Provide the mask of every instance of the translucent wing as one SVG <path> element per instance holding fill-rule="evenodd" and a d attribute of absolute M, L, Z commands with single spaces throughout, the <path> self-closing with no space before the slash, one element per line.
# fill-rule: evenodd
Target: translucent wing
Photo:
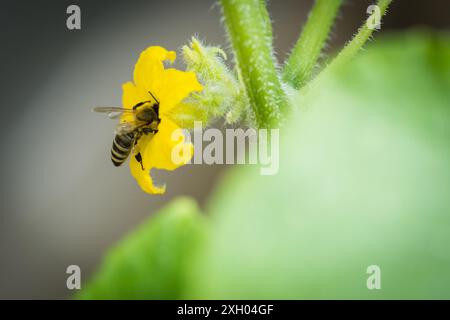
<path fill-rule="evenodd" d="M 92 109 L 93 112 L 106 113 L 107 113 L 109 118 L 113 119 L 117 119 L 121 114 L 126 113 L 135 113 L 135 110 L 131 109 L 126 109 L 119 107 L 96 107 Z"/>
<path fill-rule="evenodd" d="M 126 134 L 132 132 L 141 126 L 127 122 L 121 122 L 116 126 L 115 133 L 118 134 L 122 134 L 120 135 Z"/>

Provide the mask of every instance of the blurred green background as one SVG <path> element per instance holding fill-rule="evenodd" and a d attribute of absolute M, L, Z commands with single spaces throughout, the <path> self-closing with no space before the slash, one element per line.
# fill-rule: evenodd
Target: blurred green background
<path fill-rule="evenodd" d="M 193 203 L 181 199 L 167 207 L 111 252 L 94 281 L 84 289 L 84 298 L 173 298 L 234 299 L 449 299 L 450 295 L 450 170 L 450 36 L 424 32 L 411 32 L 383 37 L 351 63 L 321 79 L 315 88 L 296 101 L 297 111 L 282 130 L 280 173 L 272 176 L 261 176 L 258 169 L 247 166 L 231 170 L 214 194 L 206 209 L 209 216 L 206 226 Z M 381 288 L 369 290 L 367 283 L 369 266 L 376 266 L 381 272 L 380 278 Z"/>
<path fill-rule="evenodd" d="M 425 36 L 395 41 L 370 52 L 350 69 L 342 72 L 329 82 L 316 100 L 306 103 L 314 111 L 294 119 L 285 145 L 296 146 L 282 153 L 280 175 L 263 181 L 241 167 L 228 177 L 224 186 L 220 182 L 225 166 L 188 166 L 159 178 L 168 183 L 168 193 L 162 197 L 150 197 L 139 190 L 126 168 L 115 169 L 108 161 L 114 123 L 88 112 L 92 106 L 120 104 L 121 84 L 129 79 L 138 54 L 147 46 L 157 44 L 173 49 L 180 48 L 194 33 L 211 43 L 227 46 L 218 8 L 209 1 L 166 2 L 138 1 L 78 1 L 82 11 L 82 31 L 68 31 L 65 26 L 67 2 L 42 1 L 5 1 L 0 16 L 2 47 L 0 58 L 2 88 L 1 105 L 5 121 L 2 127 L 2 143 L 11 149 L 2 159 L 2 197 L 0 203 L 0 298 L 65 298 L 72 294 L 66 287 L 66 267 L 73 263 L 81 266 L 83 279 L 89 278 L 106 250 L 178 194 L 193 196 L 204 210 L 209 196 L 218 184 L 217 202 L 208 202 L 217 233 L 210 243 L 221 250 L 199 250 L 204 257 L 192 258 L 192 270 L 182 277 L 187 283 L 160 296 L 231 297 L 297 297 L 371 297 L 382 293 L 365 290 L 366 264 L 381 264 L 385 297 L 398 297 L 406 285 L 413 287 L 409 296 L 441 297 L 447 295 L 448 237 L 448 175 L 448 112 L 445 108 L 448 89 L 448 58 L 441 42 Z M 447 30 L 450 12 L 448 1 L 395 1 L 385 21 L 382 33 L 425 27 Z M 281 62 L 295 40 L 313 1 L 272 1 L 269 6 L 274 22 L 275 44 Z M 336 51 L 354 33 L 364 18 L 369 1 L 347 1 L 326 52 Z M 163 271 L 170 258 L 171 243 L 158 248 L 168 258 L 162 262 Z M 236 295 L 236 282 L 242 287 Z M 270 188 L 255 189 L 259 184 Z M 197 260 L 206 262 L 194 267 Z"/>

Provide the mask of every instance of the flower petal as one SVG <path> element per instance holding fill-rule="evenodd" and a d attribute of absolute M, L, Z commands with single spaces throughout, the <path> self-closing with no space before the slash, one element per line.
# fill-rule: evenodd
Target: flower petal
<path fill-rule="evenodd" d="M 131 109 L 140 102 L 148 100 L 148 93 L 141 88 L 136 87 L 133 83 L 129 82 L 123 84 L 122 89 L 123 90 L 122 101 L 123 108 L 127 109 Z M 121 122 L 132 122 L 135 120 L 133 114 L 128 113 L 124 113 L 121 117 Z"/>
<path fill-rule="evenodd" d="M 138 142 L 142 154 L 143 164 L 145 168 L 155 168 L 169 170 L 171 171 L 189 162 L 193 155 L 193 147 L 192 143 L 186 143 L 182 130 L 172 121 L 164 117 L 158 127 L 158 131 L 147 144 L 144 140 Z"/>
<path fill-rule="evenodd" d="M 133 155 L 130 160 L 130 169 L 131 173 L 136 180 L 143 191 L 150 194 L 163 194 L 165 191 L 165 186 L 159 187 L 154 186 L 153 181 L 150 175 L 150 169 L 144 168 L 143 171 L 141 165 Z"/>
<path fill-rule="evenodd" d="M 134 154 L 130 160 L 130 170 L 140 186 L 145 192 L 153 194 L 160 194 L 165 192 L 165 187 L 155 187 L 150 174 L 152 168 L 173 170 L 189 162 L 193 155 L 193 143 L 186 143 L 184 135 L 180 127 L 169 118 L 175 113 L 177 105 L 192 92 L 202 90 L 202 85 L 198 82 L 195 73 L 181 71 L 174 69 L 165 69 L 163 61 L 167 60 L 174 62 L 176 54 L 161 47 L 155 46 L 146 49 L 140 56 L 134 70 L 134 83 L 128 82 L 123 85 L 123 96 L 122 100 L 124 108 L 130 109 L 140 102 L 152 100 L 151 95 L 159 101 L 159 116 L 161 120 L 156 134 L 142 135 L 134 149 Z M 135 122 L 134 114 L 124 114 L 121 118 L 121 122 Z M 142 163 L 138 162 L 135 156 L 138 152 L 142 158 Z"/>
<path fill-rule="evenodd" d="M 177 105 L 193 91 L 200 91 L 204 88 L 202 86 L 198 81 L 194 72 L 186 72 L 174 69 L 167 69 L 162 74 L 157 89 L 160 105 L 160 114 L 168 114 L 172 108 L 173 108 Z"/>
<path fill-rule="evenodd" d="M 123 84 L 122 88 L 123 90 L 122 103 L 124 108 L 128 109 L 132 109 L 137 103 L 148 100 L 149 95 L 146 91 L 141 88 L 136 87 L 132 82 L 128 82 L 124 84 Z"/>
<path fill-rule="evenodd" d="M 162 47 L 156 46 L 152 46 L 143 51 L 140 56 L 135 66 L 134 73 L 134 82 L 136 86 L 142 88 L 146 92 L 150 91 L 156 96 L 160 96 L 157 86 L 161 79 L 164 71 L 164 66 L 163 61 L 168 60 L 172 62 L 176 59 L 176 53 L 173 51 L 168 51 Z"/>

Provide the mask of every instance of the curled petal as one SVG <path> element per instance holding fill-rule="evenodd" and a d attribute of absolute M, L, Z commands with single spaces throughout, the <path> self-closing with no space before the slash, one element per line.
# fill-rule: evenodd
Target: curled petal
<path fill-rule="evenodd" d="M 173 62 L 176 57 L 176 53 L 173 51 L 168 51 L 162 47 L 156 46 L 152 46 L 143 51 L 140 56 L 135 66 L 134 73 L 134 82 L 137 87 L 142 88 L 146 92 L 151 91 L 155 96 L 160 96 L 157 86 L 161 79 L 164 71 L 164 66 L 163 61 L 167 60 Z"/>
<path fill-rule="evenodd" d="M 136 180 L 142 190 L 147 193 L 152 194 L 163 194 L 165 191 L 165 186 L 159 187 L 155 186 L 151 177 L 150 173 L 150 169 L 145 169 L 143 170 L 141 165 L 133 155 L 130 160 L 130 169 L 131 173 Z"/>

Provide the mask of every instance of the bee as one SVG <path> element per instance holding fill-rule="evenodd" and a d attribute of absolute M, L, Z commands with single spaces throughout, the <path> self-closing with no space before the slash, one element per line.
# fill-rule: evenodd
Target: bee
<path fill-rule="evenodd" d="M 93 112 L 107 113 L 109 118 L 114 119 L 118 118 L 121 115 L 126 113 L 134 115 L 135 121 L 134 123 L 126 122 L 119 123 L 116 128 L 111 151 L 111 162 L 117 167 L 123 164 L 129 156 L 135 146 L 142 135 L 155 134 L 158 130 L 158 124 L 160 123 L 159 114 L 159 102 L 150 91 L 149 93 L 154 100 L 155 101 L 143 101 L 138 103 L 131 109 L 126 109 L 118 107 L 99 107 L 93 108 Z M 134 155 L 137 161 L 140 163 L 143 170 L 142 156 L 139 152 Z"/>

